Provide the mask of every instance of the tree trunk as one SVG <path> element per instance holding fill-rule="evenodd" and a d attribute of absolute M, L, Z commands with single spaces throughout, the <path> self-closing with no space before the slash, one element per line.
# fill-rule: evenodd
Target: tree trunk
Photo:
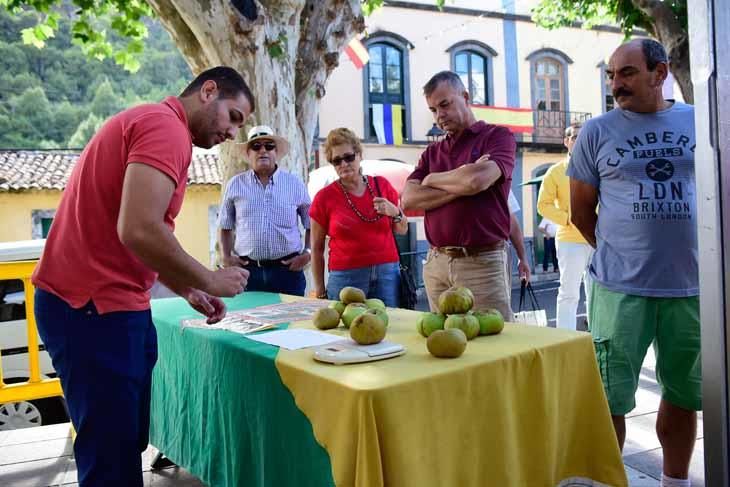
<path fill-rule="evenodd" d="M 250 86 L 255 99 L 256 110 L 247 123 L 247 127 L 263 124 L 271 126 L 276 133 L 286 138 L 290 144 L 290 153 L 279 161 L 279 166 L 299 175 L 306 181 L 320 101 L 325 93 L 325 82 L 332 70 L 337 66 L 341 49 L 354 34 L 364 29 L 360 0 L 253 0 L 232 2 L 223 0 L 148 0 L 195 74 L 217 65 L 227 65 L 238 70 Z M 243 152 L 231 141 L 220 146 L 220 170 L 224 182 L 247 167 Z M 244 130 L 239 133 L 237 142 L 245 141 L 246 135 Z M 245 4 L 244 15 L 235 5 Z"/>
<path fill-rule="evenodd" d="M 632 0 L 632 3 L 654 21 L 652 34 L 666 49 L 670 60 L 669 67 L 679 86 L 686 103 L 692 104 L 694 100 L 690 69 L 689 46 L 688 34 L 679 21 L 669 6 L 661 0 Z"/>

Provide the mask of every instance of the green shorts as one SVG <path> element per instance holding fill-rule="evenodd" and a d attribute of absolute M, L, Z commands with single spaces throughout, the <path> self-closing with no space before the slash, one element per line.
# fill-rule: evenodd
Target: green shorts
<path fill-rule="evenodd" d="M 699 411 L 702 407 L 699 302 L 698 297 L 674 298 L 661 298 L 627 295 L 609 290 L 594 281 L 592 287 L 589 315 L 590 330 L 593 337 L 597 359 L 612 416 L 623 416 L 635 408 L 635 395 L 643 361 L 649 346 L 654 343 L 657 379 L 662 389 L 662 398 L 673 405 L 689 410 Z"/>

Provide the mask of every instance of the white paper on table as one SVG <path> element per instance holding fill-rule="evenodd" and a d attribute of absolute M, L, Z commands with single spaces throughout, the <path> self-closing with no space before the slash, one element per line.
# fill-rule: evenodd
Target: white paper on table
<path fill-rule="evenodd" d="M 304 329 L 287 329 L 285 330 L 279 330 L 256 335 L 247 335 L 246 338 L 252 340 L 277 346 L 290 350 L 295 350 L 317 346 L 325 345 L 345 339 L 342 337 L 319 331 Z"/>

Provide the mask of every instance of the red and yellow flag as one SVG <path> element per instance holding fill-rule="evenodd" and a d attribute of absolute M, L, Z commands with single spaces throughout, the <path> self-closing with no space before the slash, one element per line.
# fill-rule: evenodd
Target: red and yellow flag
<path fill-rule="evenodd" d="M 479 105 L 471 105 L 472 112 L 477 120 L 482 120 L 491 124 L 504 126 L 516 133 L 532 133 L 534 129 L 533 110 L 528 108 L 517 108 L 499 107 Z"/>
<path fill-rule="evenodd" d="M 353 38 L 348 44 L 345 49 L 345 52 L 351 60 L 357 69 L 362 69 L 364 65 L 368 63 L 369 59 L 369 55 L 367 49 L 363 45 L 358 38 Z"/>

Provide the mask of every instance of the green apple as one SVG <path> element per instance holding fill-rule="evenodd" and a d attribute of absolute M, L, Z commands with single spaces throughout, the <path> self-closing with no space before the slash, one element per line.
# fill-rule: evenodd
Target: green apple
<path fill-rule="evenodd" d="M 349 329 L 352 322 L 355 318 L 366 311 L 368 311 L 364 303 L 349 303 L 345 308 L 341 316 L 341 319 L 345 327 Z"/>
<path fill-rule="evenodd" d="M 500 333 L 503 330 L 505 323 L 504 319 L 500 311 L 496 309 L 486 309 L 488 310 L 478 311 L 474 314 L 479 321 L 480 331 L 479 335 L 491 335 Z"/>
<path fill-rule="evenodd" d="M 468 314 L 452 314 L 447 317 L 444 323 L 444 329 L 454 329 L 454 328 L 462 330 L 469 341 L 478 335 L 480 331 L 480 327 L 478 319 L 474 315 Z"/>
<path fill-rule="evenodd" d="M 383 310 L 376 308 L 369 308 L 371 309 L 367 309 L 366 313 L 371 314 L 373 314 L 381 319 L 384 323 L 387 328 L 389 322 L 389 318 L 385 310 Z"/>
<path fill-rule="evenodd" d="M 335 301 L 329 304 L 329 308 L 330 308 L 336 309 L 340 316 L 342 315 L 347 305 L 341 301 Z"/>
<path fill-rule="evenodd" d="M 428 337 L 435 331 L 444 329 L 444 323 L 446 319 L 446 316 L 440 313 L 424 312 L 420 316 L 417 322 L 417 330 L 423 337 Z"/>
<path fill-rule="evenodd" d="M 371 299 L 366 299 L 365 303 L 368 308 L 371 309 L 379 309 L 385 312 L 386 308 L 386 307 L 385 303 L 381 300 L 376 298 L 369 298 Z"/>
<path fill-rule="evenodd" d="M 449 315 L 454 314 L 462 314 L 468 312 L 471 308 L 473 304 L 473 300 L 465 292 L 450 288 L 443 292 L 438 299 L 438 308 L 441 313 Z"/>

